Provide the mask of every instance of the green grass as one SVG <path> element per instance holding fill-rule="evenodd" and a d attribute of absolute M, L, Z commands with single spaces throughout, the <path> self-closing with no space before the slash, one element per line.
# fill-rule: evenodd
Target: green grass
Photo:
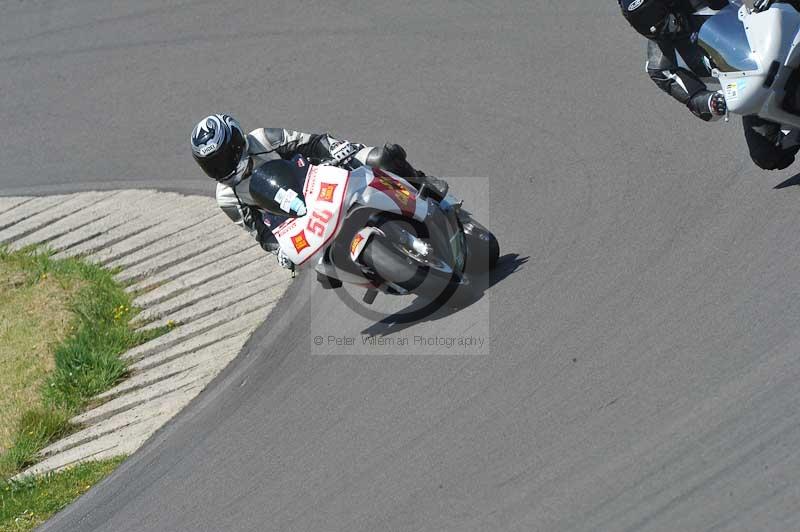
<path fill-rule="evenodd" d="M 0 456 L 0 478 L 6 478 L 35 463 L 37 452 L 50 443 L 74 430 L 68 422 L 92 397 L 116 384 L 126 375 L 127 367 L 118 355 L 161 334 L 167 329 L 139 333 L 130 328 L 129 321 L 138 311 L 133 307 L 131 297 L 113 278 L 113 273 L 79 259 L 54 260 L 50 254 L 30 249 L 12 252 L 0 247 L 0 260 L 5 272 L 14 272 L 14 286 L 20 289 L 34 287 L 46 279 L 55 279 L 66 288 L 72 288 L 67 306 L 71 316 L 71 322 L 65 337 L 53 347 L 54 367 L 45 377 L 37 402 L 19 417 L 17 429 L 10 448 Z"/>
<path fill-rule="evenodd" d="M 37 452 L 50 443 L 69 433 L 72 429 L 68 421 L 70 417 L 69 413 L 63 409 L 50 409 L 39 407 L 25 411 L 18 423 L 18 429 L 12 445 L 0 458 L 0 472 L 2 472 L 2 478 L 6 478 L 18 472 L 23 468 L 34 463 L 36 459 Z"/>
<path fill-rule="evenodd" d="M 67 336 L 73 320 L 68 308 L 69 299 L 78 291 L 77 282 L 63 282 L 45 275 L 32 282 L 27 274 L 14 266 L 0 260 L 0 454 L 11 445 L 13 437 L 23 413 L 33 405 L 40 403 L 42 385 L 50 372 L 55 368 L 54 353 L 55 347 Z"/>
<path fill-rule="evenodd" d="M 62 509 L 114 470 L 125 457 L 119 457 L 111 460 L 85 463 L 62 472 L 49 474 L 16 482 L 0 482 L 0 532 L 15 532 L 28 531 L 41 524 L 54 514 Z"/>

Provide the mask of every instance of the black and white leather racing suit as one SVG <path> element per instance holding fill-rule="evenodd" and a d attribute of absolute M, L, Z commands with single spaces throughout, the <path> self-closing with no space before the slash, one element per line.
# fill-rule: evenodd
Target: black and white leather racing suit
<path fill-rule="evenodd" d="M 262 128 L 251 131 L 247 136 L 249 156 L 252 162 L 251 168 L 257 167 L 265 162 L 278 159 L 290 159 L 297 155 L 302 155 L 314 163 L 325 161 L 329 163 L 349 164 L 353 158 L 359 163 L 382 167 L 406 178 L 414 184 L 414 180 L 422 179 L 406 160 L 404 151 L 398 145 L 388 145 L 383 148 L 377 148 L 338 140 L 327 134 L 311 134 L 279 128 Z M 249 232 L 266 251 L 279 252 L 279 246 L 271 231 L 271 226 L 281 223 L 285 219 L 264 212 L 258 208 L 249 193 L 249 172 L 242 177 L 233 179 L 229 182 L 217 183 L 216 198 L 219 206 L 231 220 Z"/>
<path fill-rule="evenodd" d="M 686 106 L 696 116 L 706 121 L 716 119 L 710 108 L 711 97 L 717 92 L 710 90 L 706 83 L 715 83 L 705 53 L 693 37 L 705 20 L 727 5 L 729 0 L 678 0 L 676 4 L 683 27 L 680 31 L 656 40 L 648 40 L 646 69 L 649 76 L 661 89 Z M 800 146 L 786 143 L 779 124 L 751 115 L 742 118 L 745 137 L 752 160 L 761 168 L 771 170 L 783 169 L 791 165 Z M 798 4 L 800 0 L 793 0 L 787 3 Z"/>

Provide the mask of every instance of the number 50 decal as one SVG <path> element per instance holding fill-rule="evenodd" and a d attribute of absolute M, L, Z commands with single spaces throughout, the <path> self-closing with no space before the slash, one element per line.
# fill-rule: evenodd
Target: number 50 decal
<path fill-rule="evenodd" d="M 326 225 L 334 214 L 328 210 L 316 210 L 312 212 L 307 225 L 308 230 L 319 237 L 323 236 Z"/>

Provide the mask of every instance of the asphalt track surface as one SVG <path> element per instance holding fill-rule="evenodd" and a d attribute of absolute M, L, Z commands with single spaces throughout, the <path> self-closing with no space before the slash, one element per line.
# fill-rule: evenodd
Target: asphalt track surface
<path fill-rule="evenodd" d="M 84 531 L 416 530 L 667 531 L 793 530 L 800 526 L 800 386 L 798 186 L 774 189 L 794 172 L 760 173 L 747 159 L 738 123 L 704 125 L 656 89 L 643 72 L 643 43 L 625 27 L 612 1 L 430 2 L 414 6 L 382 0 L 337 3 L 301 1 L 267 7 L 263 2 L 45 1 L 2 1 L 0 68 L 2 193 L 11 194 L 138 186 L 211 193 L 189 157 L 185 141 L 194 122 L 207 112 L 224 110 L 240 117 L 246 127 L 270 125 L 333 133 L 364 142 L 400 141 L 420 168 L 447 176 L 485 176 L 488 184 L 467 180 L 463 193 L 476 203 L 488 196 L 486 221 L 498 234 L 504 255 L 495 283 L 474 306 L 408 327 L 378 324 L 349 310 L 334 294 L 317 291 L 309 275 L 299 276 L 281 307 L 212 386 L 114 474 L 45 526 L 45 530 Z M 323 356 L 313 342 L 315 334 L 451 335 L 481 334 L 488 315 L 488 353 L 473 355 L 416 356 L 399 348 L 393 356 Z"/>

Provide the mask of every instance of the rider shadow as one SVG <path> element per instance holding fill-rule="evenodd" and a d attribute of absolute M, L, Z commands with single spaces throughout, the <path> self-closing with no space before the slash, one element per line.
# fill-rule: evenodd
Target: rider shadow
<path fill-rule="evenodd" d="M 484 295 L 486 290 L 520 270 L 530 258 L 511 253 L 500 257 L 493 271 L 476 279 L 475 286 L 480 287 L 479 291 L 470 298 L 459 302 L 458 306 L 443 304 L 438 307 L 431 308 L 430 302 L 418 297 L 411 305 L 404 309 L 386 317 L 362 331 L 362 335 L 373 336 L 386 336 L 398 333 L 420 323 L 437 321 L 452 315 L 478 302 Z"/>

